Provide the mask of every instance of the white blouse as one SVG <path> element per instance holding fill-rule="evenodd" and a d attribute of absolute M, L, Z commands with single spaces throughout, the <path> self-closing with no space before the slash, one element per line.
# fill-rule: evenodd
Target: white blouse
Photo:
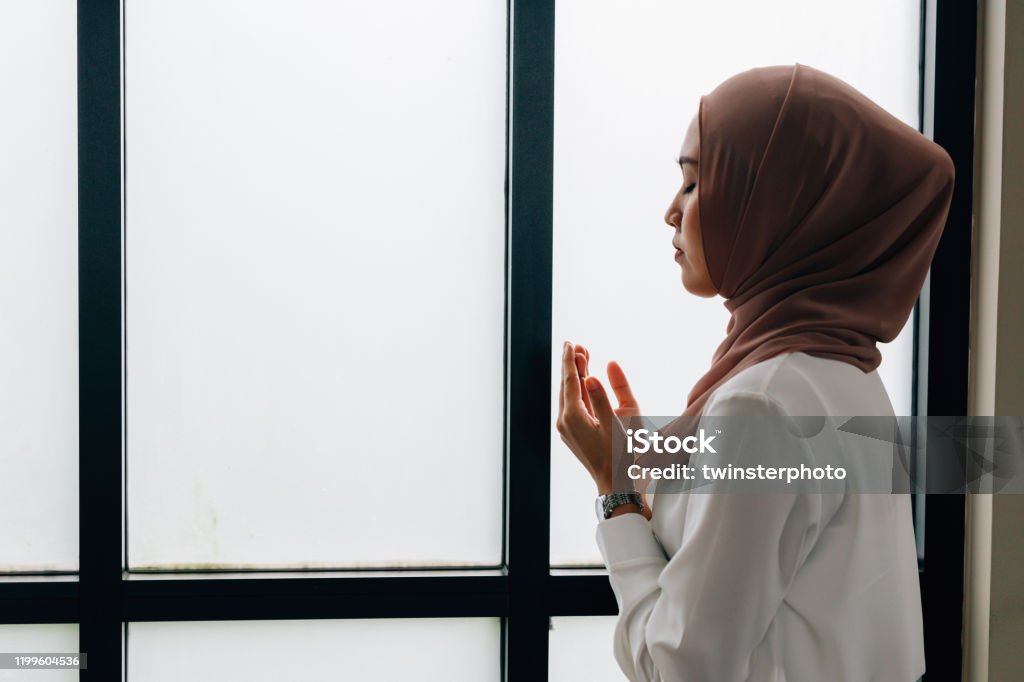
<path fill-rule="evenodd" d="M 653 520 L 633 512 L 597 522 L 596 536 L 619 608 L 614 638 L 614 656 L 628 679 L 634 682 L 726 682 L 746 680 L 780 682 L 912 682 L 925 672 L 923 630 L 916 551 L 909 494 L 782 494 L 744 495 L 672 493 L 652 496 Z M 877 372 L 865 373 L 848 363 L 791 351 L 745 369 L 716 389 L 706 404 L 704 416 L 795 415 L 893 416 L 893 408 Z"/>

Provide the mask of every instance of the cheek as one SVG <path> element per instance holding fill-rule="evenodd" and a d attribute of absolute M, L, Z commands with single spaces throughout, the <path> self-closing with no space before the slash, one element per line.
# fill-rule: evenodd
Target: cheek
<path fill-rule="evenodd" d="M 700 234 L 700 226 L 696 206 L 691 204 L 685 211 L 681 228 L 683 238 L 686 245 L 686 250 L 691 252 L 690 256 L 695 257 L 699 256 L 699 248 L 701 239 Z"/>

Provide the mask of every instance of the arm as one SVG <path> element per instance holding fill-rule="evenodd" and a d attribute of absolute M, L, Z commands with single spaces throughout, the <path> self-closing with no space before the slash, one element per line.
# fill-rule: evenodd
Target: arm
<path fill-rule="evenodd" d="M 821 513 L 821 496 L 786 493 L 745 494 L 676 493 L 659 496 L 657 514 L 686 514 L 679 551 L 669 558 L 653 533 L 650 521 L 636 513 L 627 513 L 599 522 L 596 535 L 619 607 L 614 644 L 615 659 L 632 682 L 680 682 L 713 680 L 720 682 L 746 679 L 751 655 L 762 640 L 795 575 L 817 537 Z M 779 406 L 762 394 L 736 393 L 714 401 L 704 413 L 713 416 L 782 415 Z M 739 433 L 733 438 L 738 450 L 757 460 L 755 444 Z M 802 447 L 801 442 L 781 429 L 778 438 L 791 438 L 786 447 Z"/>

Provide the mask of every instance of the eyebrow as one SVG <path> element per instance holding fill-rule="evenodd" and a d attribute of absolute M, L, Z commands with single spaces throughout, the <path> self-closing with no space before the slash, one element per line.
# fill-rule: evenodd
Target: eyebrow
<path fill-rule="evenodd" d="M 684 164 L 689 163 L 696 165 L 698 165 L 698 160 L 688 156 L 679 156 L 675 161 L 682 167 Z"/>

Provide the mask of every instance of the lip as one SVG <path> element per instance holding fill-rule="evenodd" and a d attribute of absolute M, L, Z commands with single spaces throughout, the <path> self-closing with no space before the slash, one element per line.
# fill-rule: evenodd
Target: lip
<path fill-rule="evenodd" d="M 683 254 L 682 250 L 678 248 L 676 248 L 674 258 L 678 260 Z"/>

